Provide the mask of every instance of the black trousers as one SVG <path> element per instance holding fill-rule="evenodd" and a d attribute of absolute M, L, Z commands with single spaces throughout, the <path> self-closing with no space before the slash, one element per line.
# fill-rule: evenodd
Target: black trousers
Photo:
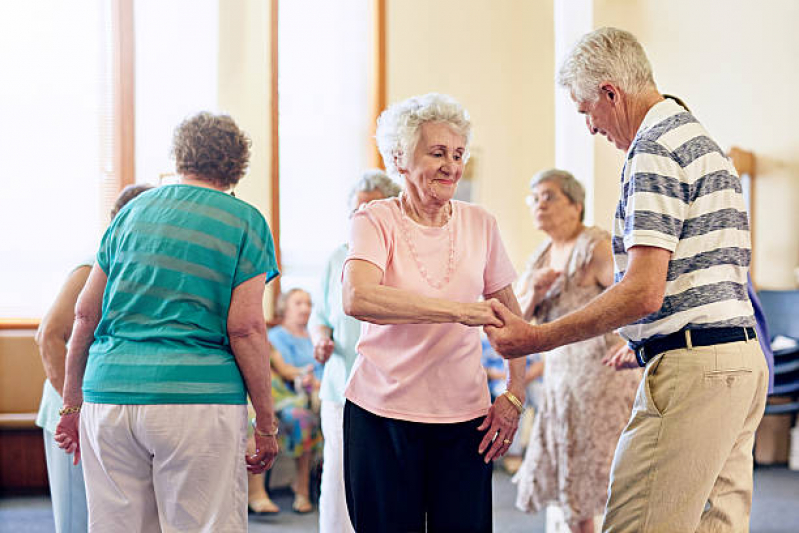
<path fill-rule="evenodd" d="M 492 464 L 485 464 L 477 449 L 484 433 L 476 430 L 483 417 L 466 422 L 438 424 L 412 422 L 380 417 L 347 400 L 344 410 L 344 465 L 346 498 L 350 518 L 357 533 L 385 533 L 432 532 L 482 533 L 492 531 Z"/>

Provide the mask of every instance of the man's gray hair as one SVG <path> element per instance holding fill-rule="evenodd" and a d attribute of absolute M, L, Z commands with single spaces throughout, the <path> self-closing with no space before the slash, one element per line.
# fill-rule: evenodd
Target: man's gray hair
<path fill-rule="evenodd" d="M 556 182 L 564 195 L 574 204 L 578 204 L 582 206 L 580 217 L 581 223 L 584 219 L 585 213 L 585 188 L 570 172 L 558 169 L 547 169 L 539 172 L 532 177 L 530 184 L 530 189 L 534 188 L 541 183 L 546 182 Z"/>
<path fill-rule="evenodd" d="M 557 80 L 559 85 L 569 90 L 578 102 L 597 102 L 602 82 L 612 82 L 625 92 L 632 95 L 640 94 L 648 89 L 656 89 L 651 66 L 642 46 L 631 33 L 615 28 L 603 27 L 585 35 L 577 42 L 561 64 Z"/>
<path fill-rule="evenodd" d="M 471 124 L 468 112 L 451 96 L 435 93 L 430 93 L 425 95 L 415 96 L 394 104 L 387 108 L 378 118 L 376 136 L 377 144 L 389 176 L 399 182 L 401 176 L 397 168 L 397 161 L 404 167 L 408 164 L 419 140 L 421 127 L 424 123 L 444 123 L 464 138 L 466 151 L 463 155 L 464 165 L 468 161 L 471 136 Z"/>
<path fill-rule="evenodd" d="M 358 194 L 362 192 L 370 192 L 378 190 L 382 193 L 385 198 L 396 197 L 401 191 L 400 186 L 389 177 L 384 170 L 377 169 L 368 169 L 363 174 L 353 186 L 350 191 L 348 198 L 348 203 L 352 208 Z"/>

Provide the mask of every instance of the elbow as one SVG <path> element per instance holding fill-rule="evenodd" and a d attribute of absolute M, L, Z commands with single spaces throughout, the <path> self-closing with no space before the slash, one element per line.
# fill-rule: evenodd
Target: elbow
<path fill-rule="evenodd" d="M 360 296 L 358 288 L 354 287 L 350 283 L 345 283 L 342 293 L 342 306 L 346 315 L 357 319 L 361 318 L 359 306 Z"/>
<path fill-rule="evenodd" d="M 639 301 L 639 308 L 640 316 L 643 317 L 650 315 L 657 312 L 662 308 L 664 299 L 664 293 L 661 291 L 649 290 L 641 291 L 641 297 Z"/>
<path fill-rule="evenodd" d="M 266 336 L 266 323 L 262 320 L 249 320 L 245 321 L 228 324 L 228 336 L 232 342 L 240 339 L 253 338 L 259 336 Z"/>

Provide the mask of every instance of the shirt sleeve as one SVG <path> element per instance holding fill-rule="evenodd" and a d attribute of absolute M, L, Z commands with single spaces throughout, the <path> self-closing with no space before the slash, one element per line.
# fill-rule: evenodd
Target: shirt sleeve
<path fill-rule="evenodd" d="M 512 264 L 502 241 L 497 222 L 495 218 L 489 215 L 488 240 L 486 263 L 484 271 L 484 294 L 491 294 L 511 284 L 515 281 L 517 274 Z"/>
<path fill-rule="evenodd" d="M 311 315 L 309 322 L 309 326 L 322 326 L 333 329 L 329 319 L 330 314 L 329 295 L 329 289 L 331 281 L 332 264 L 334 255 L 331 255 L 328 259 L 322 276 L 320 280 Z"/>
<path fill-rule="evenodd" d="M 624 206 L 624 242 L 625 250 L 637 245 L 651 246 L 665 249 L 673 252 L 676 248 L 686 215 L 688 198 L 682 177 L 683 171 L 679 164 L 665 148 L 651 141 L 639 141 L 631 159 L 630 177 L 623 190 L 625 198 Z"/>
<path fill-rule="evenodd" d="M 265 273 L 267 274 L 266 281 L 267 283 L 279 275 L 272 236 L 271 232 L 264 218 L 259 213 L 251 218 L 244 231 L 240 248 L 238 262 L 234 276 L 233 285 L 235 287 L 255 276 Z"/>
<path fill-rule="evenodd" d="M 375 216 L 371 214 L 370 209 L 364 209 L 353 214 L 350 225 L 349 250 L 345 263 L 354 259 L 367 261 L 373 264 L 385 272 L 389 256 L 388 234 L 385 226 L 379 223 Z"/>

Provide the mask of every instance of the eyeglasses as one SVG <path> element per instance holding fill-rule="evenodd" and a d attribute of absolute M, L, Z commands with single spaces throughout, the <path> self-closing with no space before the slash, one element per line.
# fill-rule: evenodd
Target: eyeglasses
<path fill-rule="evenodd" d="M 550 203 L 556 201 L 560 198 L 560 195 L 552 191 L 544 191 L 541 195 L 529 194 L 525 197 L 525 202 L 530 208 L 541 203 Z"/>

